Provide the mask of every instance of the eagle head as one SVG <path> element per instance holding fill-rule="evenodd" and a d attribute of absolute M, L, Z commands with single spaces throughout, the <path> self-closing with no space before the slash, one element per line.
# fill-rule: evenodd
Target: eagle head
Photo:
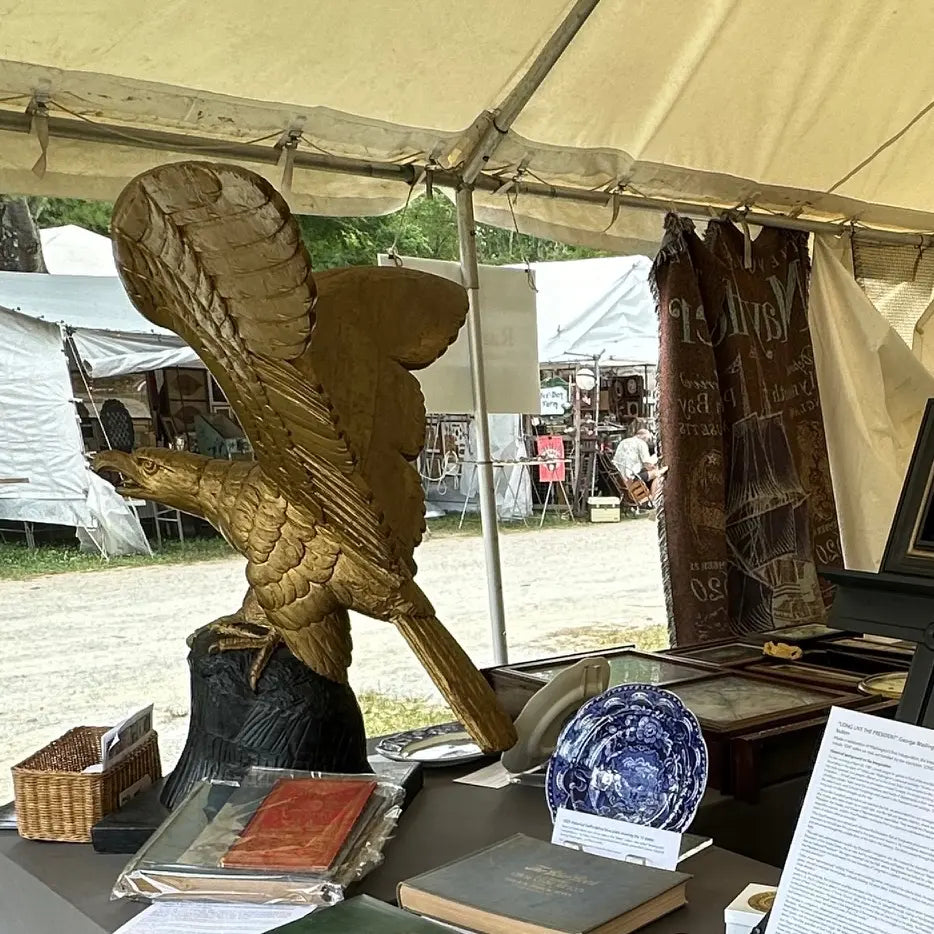
<path fill-rule="evenodd" d="M 200 482 L 204 469 L 211 458 L 191 453 L 157 448 L 141 448 L 130 454 L 115 450 L 102 451 L 95 456 L 92 466 L 95 472 L 116 471 L 122 476 L 116 490 L 126 497 L 155 501 L 198 516 L 203 516 L 203 507 L 200 501 Z"/>

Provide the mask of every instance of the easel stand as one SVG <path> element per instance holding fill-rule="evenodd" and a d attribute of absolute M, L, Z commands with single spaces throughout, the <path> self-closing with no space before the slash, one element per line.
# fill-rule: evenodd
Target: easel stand
<path fill-rule="evenodd" d="M 821 570 L 821 575 L 836 585 L 837 590 L 828 625 L 849 631 L 882 636 L 916 643 L 917 647 L 896 717 L 900 721 L 934 729 L 934 580 L 918 576 L 889 573 L 870 573 L 841 570 Z"/>
<path fill-rule="evenodd" d="M 542 507 L 539 528 L 543 527 L 547 511 L 552 494 L 556 487 L 563 501 L 567 516 L 573 516 L 573 510 L 564 481 L 558 481 L 552 480 L 547 482 L 546 495 Z M 555 498 L 555 506 L 560 508 L 558 493 Z"/>

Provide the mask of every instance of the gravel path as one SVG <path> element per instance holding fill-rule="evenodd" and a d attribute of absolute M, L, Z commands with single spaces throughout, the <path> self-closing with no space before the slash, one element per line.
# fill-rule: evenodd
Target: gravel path
<path fill-rule="evenodd" d="M 55 575 L 24 581 L 0 581 L 0 793 L 0 804 L 11 796 L 8 767 L 74 725 L 107 725 L 129 710 L 153 700 L 166 768 L 173 764 L 186 732 L 188 696 L 185 637 L 197 627 L 237 608 L 245 591 L 243 561 L 234 558 L 213 562 Z M 665 616 L 654 520 L 644 518 L 617 524 L 583 525 L 508 533 L 500 536 L 511 659 L 520 660 L 578 648 L 582 630 L 610 639 L 615 629 L 663 624 Z M 434 603 L 439 616 L 480 666 L 491 662 L 482 539 L 445 536 L 427 540 L 418 551 L 419 583 Z M 393 627 L 358 616 L 354 620 L 355 653 L 350 677 L 355 688 L 435 698 L 434 688 Z"/>

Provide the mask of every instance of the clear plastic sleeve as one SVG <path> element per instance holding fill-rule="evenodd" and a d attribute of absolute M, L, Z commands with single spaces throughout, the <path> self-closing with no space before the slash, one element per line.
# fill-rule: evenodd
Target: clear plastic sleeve
<path fill-rule="evenodd" d="M 364 876 L 382 861 L 383 850 L 397 823 L 405 794 L 402 786 L 373 775 L 338 775 L 275 769 L 252 768 L 239 783 L 200 781 L 120 873 L 112 897 L 154 900 L 216 900 L 271 904 L 327 905 L 342 900 L 344 887 Z"/>

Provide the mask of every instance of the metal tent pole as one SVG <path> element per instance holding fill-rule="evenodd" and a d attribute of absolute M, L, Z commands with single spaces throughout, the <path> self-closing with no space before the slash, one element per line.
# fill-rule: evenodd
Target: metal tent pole
<path fill-rule="evenodd" d="M 477 443 L 477 475 L 486 569 L 494 664 L 504 665 L 508 659 L 494 479 L 490 443 L 479 297 L 479 270 L 476 246 L 476 229 L 471 188 L 465 186 L 458 189 L 456 198 L 461 269 L 464 287 L 468 290 L 469 306 L 467 325 L 470 365 Z"/>

